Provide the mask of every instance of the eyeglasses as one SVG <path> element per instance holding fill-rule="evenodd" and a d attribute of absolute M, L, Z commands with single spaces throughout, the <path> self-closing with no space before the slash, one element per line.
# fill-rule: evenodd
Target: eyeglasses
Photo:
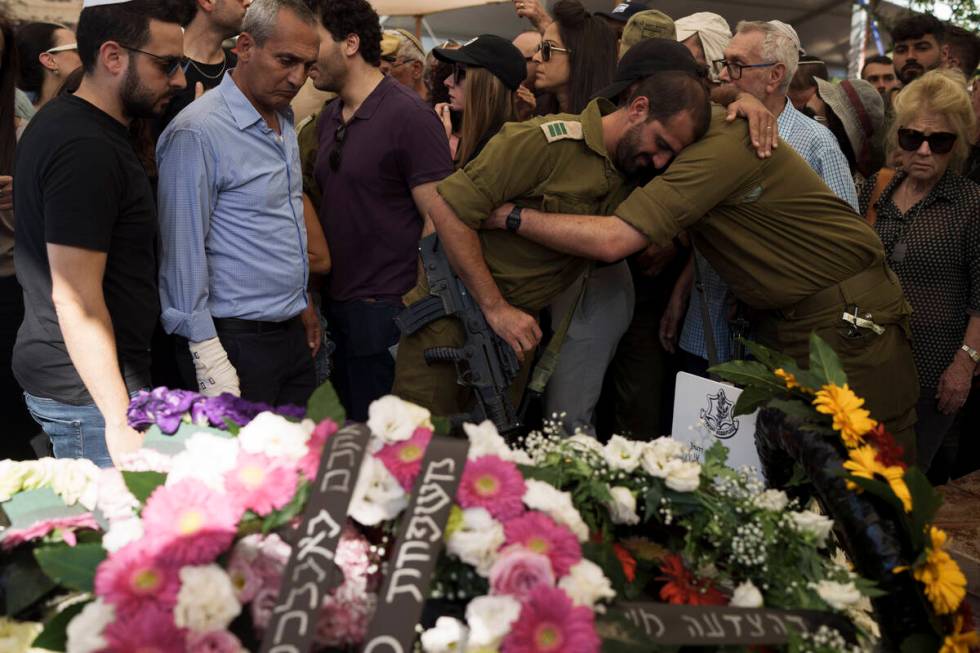
<path fill-rule="evenodd" d="M 55 54 L 63 52 L 72 51 L 77 51 L 78 48 L 77 43 L 71 43 L 60 46 L 54 47 L 43 52 L 49 54 Z"/>
<path fill-rule="evenodd" d="M 900 147 L 905 151 L 914 152 L 920 148 L 923 142 L 928 142 L 930 151 L 935 154 L 945 154 L 951 151 L 957 139 L 957 134 L 948 132 L 937 132 L 927 135 L 921 131 L 904 128 L 898 129 L 898 142 Z"/>
<path fill-rule="evenodd" d="M 453 67 L 452 77 L 454 86 L 458 86 L 465 80 L 466 76 L 466 66 L 461 64 L 456 63 Z"/>
<path fill-rule="evenodd" d="M 135 52 L 146 55 L 153 58 L 158 61 L 163 65 L 162 69 L 168 77 L 172 77 L 176 75 L 179 70 L 183 70 L 187 64 L 187 59 L 182 56 L 175 56 L 165 57 L 128 46 L 120 44 L 121 47 L 129 51 Z"/>
<path fill-rule="evenodd" d="M 549 41 L 544 41 L 538 45 L 537 49 L 541 54 L 541 58 L 543 62 L 547 62 L 551 60 L 552 54 L 554 52 L 560 52 L 570 54 L 572 50 L 560 47 L 555 45 Z"/>
<path fill-rule="evenodd" d="M 346 136 L 347 123 L 341 123 L 337 128 L 335 132 L 335 143 L 334 147 L 330 152 L 328 156 L 328 164 L 332 172 L 337 172 L 340 166 L 342 157 L 342 151 Z"/>
<path fill-rule="evenodd" d="M 743 64 L 725 59 L 714 60 L 713 63 L 718 68 L 724 67 L 727 71 L 731 80 L 739 80 L 742 76 L 743 69 L 762 68 L 773 66 L 780 62 L 772 62 L 753 64 Z"/>

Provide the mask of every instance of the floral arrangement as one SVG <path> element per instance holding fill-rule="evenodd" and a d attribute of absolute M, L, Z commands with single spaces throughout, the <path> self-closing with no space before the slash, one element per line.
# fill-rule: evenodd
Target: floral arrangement
<path fill-rule="evenodd" d="M 746 387 L 735 406 L 735 414 L 746 414 L 760 407 L 774 408 L 803 424 L 802 428 L 820 435 L 843 451 L 845 460 L 837 472 L 846 478 L 846 488 L 854 493 L 871 495 L 881 503 L 899 525 L 912 552 L 908 565 L 892 568 L 893 574 L 912 574 L 931 609 L 935 637 L 925 635 L 903 645 L 903 650 L 939 651 L 943 653 L 966 653 L 980 646 L 980 636 L 973 630 L 973 620 L 965 603 L 966 579 L 962 571 L 946 550 L 947 535 L 930 523 L 942 501 L 920 470 L 907 464 L 902 448 L 882 424 L 874 420 L 860 399 L 849 386 L 839 358 L 826 343 L 814 334 L 811 338 L 810 367 L 806 370 L 787 357 L 754 343 L 746 343 L 755 360 L 730 362 L 713 369 L 721 377 Z"/>

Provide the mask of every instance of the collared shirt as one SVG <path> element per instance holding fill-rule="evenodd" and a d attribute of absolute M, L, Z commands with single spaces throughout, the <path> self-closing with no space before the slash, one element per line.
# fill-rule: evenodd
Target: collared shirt
<path fill-rule="evenodd" d="M 196 342 L 216 337 L 213 317 L 268 321 L 283 321 L 296 316 L 306 307 L 308 270 L 307 241 L 302 202 L 302 180 L 297 139 L 289 109 L 277 113 L 281 134 L 271 129 L 237 86 L 229 70 L 219 86 L 184 109 L 163 132 L 156 148 L 160 177 L 158 194 L 161 238 L 160 288 L 163 328 Z"/>
<path fill-rule="evenodd" d="M 846 160 L 832 132 L 796 109 L 787 98 L 784 110 L 776 120 L 779 137 L 802 157 L 836 195 L 857 210 L 858 206 L 855 185 Z M 723 362 L 731 358 L 732 342 L 728 318 L 729 288 L 718 273 L 704 257 L 696 252 L 703 291 L 709 307 L 710 323 L 714 331 L 718 362 Z M 706 359 L 708 355 L 705 338 L 703 313 L 701 307 L 702 295 L 695 286 L 691 296 L 690 305 L 680 338 L 679 345 L 683 350 Z"/>

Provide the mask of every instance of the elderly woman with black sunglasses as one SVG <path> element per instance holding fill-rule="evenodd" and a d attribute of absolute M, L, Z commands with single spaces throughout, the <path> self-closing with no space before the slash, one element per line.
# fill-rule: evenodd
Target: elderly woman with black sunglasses
<path fill-rule="evenodd" d="M 883 243 L 891 267 L 895 271 L 914 310 L 911 322 L 913 348 L 921 389 L 918 410 L 917 439 L 918 461 L 923 470 L 932 466 L 941 447 L 946 452 L 956 446 L 942 445 L 967 397 L 980 360 L 980 242 L 980 187 L 959 175 L 977 126 L 962 74 L 937 70 L 928 73 L 905 87 L 894 100 L 895 119 L 888 138 L 899 170 L 887 185 L 877 182 L 884 171 L 869 179 L 861 198 L 862 212 L 874 216 L 874 226 Z"/>

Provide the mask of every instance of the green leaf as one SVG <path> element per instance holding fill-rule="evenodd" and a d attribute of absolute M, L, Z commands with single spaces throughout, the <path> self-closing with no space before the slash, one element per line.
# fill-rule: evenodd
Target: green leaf
<path fill-rule="evenodd" d="M 267 534 L 276 529 L 286 524 L 301 513 L 309 496 L 311 488 L 311 484 L 307 482 L 302 482 L 293 499 L 281 509 L 270 513 L 265 519 L 262 525 L 262 533 Z"/>
<path fill-rule="evenodd" d="M 223 421 L 226 427 L 226 430 L 232 435 L 236 436 L 240 433 L 241 427 L 235 421 L 228 417 L 224 417 Z"/>
<path fill-rule="evenodd" d="M 63 544 L 39 547 L 34 550 L 34 555 L 43 571 L 54 581 L 70 589 L 92 592 L 96 567 L 106 558 L 107 554 L 100 544 L 78 544 L 73 547 Z"/>
<path fill-rule="evenodd" d="M 31 607 L 58 586 L 39 567 L 29 546 L 21 546 L 5 554 L 0 569 L 0 586 L 7 589 L 3 597 L 2 614 L 13 617 Z"/>
<path fill-rule="evenodd" d="M 57 614 L 46 623 L 44 629 L 32 643 L 32 647 L 55 651 L 65 651 L 67 644 L 67 627 L 70 621 L 84 609 L 91 601 L 83 601 L 69 606 Z"/>
<path fill-rule="evenodd" d="M 615 553 L 613 546 L 609 543 L 586 542 L 582 546 L 583 555 L 601 567 L 605 575 L 619 594 L 624 592 L 628 582 L 621 563 Z"/>
<path fill-rule="evenodd" d="M 753 341 L 741 339 L 747 351 L 757 360 L 761 362 L 769 368 L 774 370 L 780 368 L 788 369 L 795 366 L 794 360 L 778 351 L 771 349 Z"/>
<path fill-rule="evenodd" d="M 649 488 L 644 496 L 645 502 L 645 521 L 649 521 L 654 518 L 661 522 L 659 510 L 661 500 L 665 495 L 665 487 L 659 479 L 651 479 Z"/>
<path fill-rule="evenodd" d="M 904 477 L 905 482 L 909 490 L 912 502 L 913 511 L 909 516 L 911 520 L 911 531 L 913 543 L 917 550 L 921 550 L 926 544 L 928 535 L 926 531 L 927 526 L 932 522 L 943 500 L 941 496 L 929 482 L 926 476 L 917 468 L 913 467 L 906 470 Z"/>
<path fill-rule="evenodd" d="M 143 505 L 148 498 L 157 488 L 165 483 L 166 479 L 166 474 L 151 471 L 139 472 L 123 471 L 122 474 L 127 487 L 137 500 Z"/>
<path fill-rule="evenodd" d="M 744 389 L 736 401 L 734 408 L 734 417 L 750 414 L 769 401 L 774 398 L 775 395 L 770 388 L 766 387 L 751 386 Z"/>
<path fill-rule="evenodd" d="M 849 480 L 876 497 L 886 502 L 895 511 L 897 515 L 904 515 L 904 510 L 901 500 L 895 495 L 886 482 L 853 476 L 849 476 Z"/>
<path fill-rule="evenodd" d="M 333 386 L 327 381 L 313 392 L 307 404 L 307 416 L 318 424 L 325 419 L 332 419 L 337 425 L 343 425 L 346 418 L 346 413 Z"/>
<path fill-rule="evenodd" d="M 433 416 L 431 420 L 433 425 L 433 435 L 448 436 L 451 431 L 451 422 L 449 418 L 444 416 Z"/>
<path fill-rule="evenodd" d="M 812 421 L 820 416 L 811 406 L 806 404 L 799 400 L 772 399 L 767 406 L 779 410 L 790 417 L 806 421 Z"/>
<path fill-rule="evenodd" d="M 806 472 L 803 466 L 798 461 L 794 461 L 794 464 L 792 476 L 786 484 L 787 487 L 796 487 L 805 485 L 810 482 Z"/>
<path fill-rule="evenodd" d="M 735 360 L 712 367 L 709 371 L 730 382 L 746 388 L 751 387 L 757 387 L 769 389 L 773 394 L 783 394 L 787 392 L 785 385 L 763 364 L 756 361 Z"/>
<path fill-rule="evenodd" d="M 848 381 L 837 353 L 827 343 L 814 332 L 810 337 L 810 371 L 825 382 L 820 385 L 829 384 L 842 386 Z"/>

